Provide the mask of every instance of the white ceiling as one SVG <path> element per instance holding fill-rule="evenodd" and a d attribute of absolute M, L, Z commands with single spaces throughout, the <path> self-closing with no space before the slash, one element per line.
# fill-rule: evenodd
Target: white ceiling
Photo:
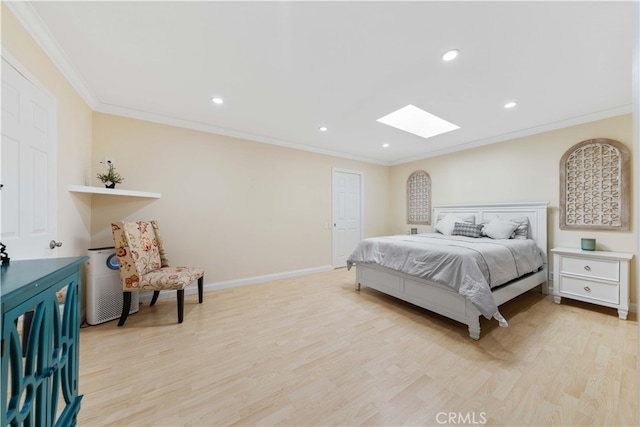
<path fill-rule="evenodd" d="M 15 3 L 10 6 L 94 110 L 150 120 L 382 164 L 394 164 L 632 112 L 632 2 L 289 2 L 199 2 L 45 2 Z M 375 121 L 379 118 L 410 103 L 461 127 L 454 131 L 425 140 Z M 450 48 L 460 49 L 461 55 L 453 62 L 443 62 L 439 56 Z M 502 107 L 509 100 L 519 101 L 517 107 L 508 111 Z M 222 107 L 211 103 L 213 95 L 225 98 Z M 323 125 L 329 127 L 327 132 L 317 131 Z"/>

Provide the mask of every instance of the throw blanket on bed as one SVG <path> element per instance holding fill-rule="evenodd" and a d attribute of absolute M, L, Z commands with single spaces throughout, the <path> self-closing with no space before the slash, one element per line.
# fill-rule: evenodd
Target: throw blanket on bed
<path fill-rule="evenodd" d="M 487 318 L 495 317 L 504 327 L 506 322 L 499 312 L 490 289 L 537 270 L 543 265 L 541 253 L 532 239 L 512 239 L 496 240 L 489 238 L 471 238 L 460 236 L 447 236 L 437 233 L 427 234 L 389 236 L 363 239 L 347 260 L 348 270 L 356 263 L 373 263 L 400 272 L 432 281 L 450 287 L 466 298 Z"/>

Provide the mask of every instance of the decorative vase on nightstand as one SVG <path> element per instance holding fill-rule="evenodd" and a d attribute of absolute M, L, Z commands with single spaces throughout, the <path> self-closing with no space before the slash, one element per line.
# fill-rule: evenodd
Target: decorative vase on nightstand
<path fill-rule="evenodd" d="M 584 250 L 591 251 L 595 251 L 596 247 L 596 240 L 591 238 L 582 238 L 581 241 L 581 249 Z"/>

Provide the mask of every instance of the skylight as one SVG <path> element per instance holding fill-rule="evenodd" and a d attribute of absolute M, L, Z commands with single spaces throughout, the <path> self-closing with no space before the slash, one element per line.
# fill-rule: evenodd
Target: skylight
<path fill-rule="evenodd" d="M 453 49 L 446 52 L 441 56 L 444 61 L 450 61 L 454 59 L 458 56 L 459 52 L 459 50 L 455 49 Z"/>
<path fill-rule="evenodd" d="M 406 106 L 379 119 L 376 121 L 419 136 L 424 138 L 428 138 L 458 129 L 459 127 L 419 108 L 411 104 Z"/>

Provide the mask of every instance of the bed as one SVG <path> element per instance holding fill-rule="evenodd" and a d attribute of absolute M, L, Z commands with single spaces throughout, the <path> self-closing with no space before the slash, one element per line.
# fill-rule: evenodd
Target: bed
<path fill-rule="evenodd" d="M 476 341 L 480 338 L 480 315 L 489 318 L 494 317 L 503 327 L 508 324 L 499 311 L 500 305 L 540 285 L 543 293 L 548 293 L 547 282 L 547 202 L 534 202 L 532 203 L 519 203 L 459 205 L 436 205 L 433 210 L 434 225 L 440 220 L 449 219 L 453 216 L 477 224 L 497 223 L 503 220 L 521 222 L 524 218 L 528 223 L 524 236 L 519 236 L 535 249 L 540 258 L 539 265 L 529 271 L 519 271 L 517 278 L 510 279 L 504 283 L 486 284 L 487 288 L 481 291 L 489 296 L 480 296 L 480 298 L 490 298 L 490 302 L 484 301 L 490 308 L 492 303 L 496 308 L 495 316 L 488 313 L 489 308 L 480 303 L 468 286 L 461 283 L 448 283 L 438 276 L 438 282 L 425 277 L 418 277 L 413 270 L 408 270 L 409 274 L 396 267 L 399 255 L 392 253 L 402 245 L 417 246 L 432 243 L 432 238 L 444 238 L 440 235 L 388 236 L 380 238 L 364 239 L 348 259 L 347 266 L 356 268 L 356 285 L 358 290 L 368 287 L 408 302 L 467 325 L 470 337 Z M 454 241 L 451 246 L 461 247 L 458 251 L 477 252 L 471 243 L 465 243 L 471 239 L 453 236 Z M 361 254 L 367 251 L 363 245 L 375 243 L 375 252 L 379 255 L 369 260 Z M 466 270 L 462 273 L 455 272 L 451 275 L 457 282 L 460 277 L 474 276 Z M 484 262 L 483 272 L 491 266 L 492 262 Z M 486 237 L 474 240 L 479 242 L 493 240 Z M 396 263 L 381 261 L 392 259 L 396 257 Z M 484 287 L 479 285 L 476 290 Z M 521 257 L 513 255 L 514 259 Z M 508 251 L 515 251 L 509 247 Z"/>

